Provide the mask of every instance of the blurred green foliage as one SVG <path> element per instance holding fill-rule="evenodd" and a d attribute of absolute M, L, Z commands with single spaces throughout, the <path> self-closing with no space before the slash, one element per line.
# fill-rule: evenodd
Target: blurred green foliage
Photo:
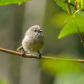
<path fill-rule="evenodd" d="M 54 74 L 63 74 L 72 73 L 74 75 L 75 74 L 80 74 L 84 73 L 81 65 L 76 62 L 63 61 L 61 60 L 62 61 L 58 60 L 43 60 L 41 61 L 42 65 L 43 68 L 48 70 L 49 71 Z M 70 58 L 74 57 L 74 55 L 66 54 L 59 54 L 61 55 L 51 56 L 53 57 L 57 57 L 67 59 L 72 59 Z M 74 74 L 73 73 L 74 71 Z"/>
<path fill-rule="evenodd" d="M 65 25 L 61 31 L 60 35 L 58 37 L 59 39 L 71 34 L 77 33 L 76 24 L 75 26 L 74 22 L 79 26 L 80 32 L 84 32 L 83 26 L 84 28 L 83 23 L 84 16 L 81 16 L 83 12 L 81 13 L 80 14 L 81 11 L 78 12 L 80 13 L 77 13 L 78 16 L 76 16 L 73 14 L 77 11 L 75 11 L 74 5 L 75 7 L 75 1 L 77 0 L 70 0 L 69 3 L 74 4 L 72 5 L 74 6 L 70 5 L 70 9 L 69 9 L 68 5 L 67 0 L 55 0 L 58 5 L 58 6 L 62 7 L 63 10 L 67 11 L 67 14 L 60 13 L 60 14 L 54 17 L 53 23 L 55 24 L 57 21 L 58 24 L 62 24 L 60 26 L 67 20 L 67 23 L 66 21 Z M 5 1 L 6 0 L 1 0 L 0 3 L 0 5 L 12 4 L 13 3 L 18 3 L 18 5 L 21 5 L 23 1 L 24 3 L 24 0 L 7 0 Z M 78 2 L 79 4 L 78 5 L 82 5 L 81 7 L 79 6 L 78 10 L 79 9 L 83 9 L 84 8 L 83 3 L 84 3 L 83 0 L 79 0 Z M 69 15 L 68 21 L 66 16 L 66 14 L 67 16 L 69 12 L 70 14 L 70 10 L 71 12 L 72 15 Z M 55 22 L 55 19 L 59 19 L 60 16 L 61 20 L 56 20 Z M 25 1 L 29 1 L 27 0 L 25 0 Z M 74 17 L 72 17 L 73 15 Z M 70 19 L 74 19 L 72 20 Z M 75 22 L 74 20 L 75 19 Z"/>
<path fill-rule="evenodd" d="M 24 2 L 28 1 L 30 0 L 0 0 L 0 5 L 6 5 L 11 4 L 18 3 L 19 5 Z"/>
<path fill-rule="evenodd" d="M 76 25 L 77 25 L 80 31 L 80 32 L 84 32 L 84 18 L 83 14 L 84 16 L 84 11 L 80 12 L 82 11 L 80 11 L 76 13 L 75 14 L 76 10 L 75 12 L 75 6 L 74 8 L 75 4 L 75 1 L 77 0 L 70 0 L 69 4 L 70 3 L 74 5 L 73 6 L 71 5 L 70 4 L 70 8 L 69 10 L 68 3 L 65 2 L 65 0 L 55 0 L 60 7 L 63 7 L 61 8 L 65 11 L 67 11 L 67 13 L 61 13 L 57 15 L 53 18 L 52 23 L 56 25 L 59 24 L 58 26 L 61 27 L 59 26 L 64 26 L 60 33 L 60 35 L 58 37 L 59 39 L 64 37 L 68 35 L 78 33 L 78 31 L 76 27 Z M 83 8 L 78 8 L 78 10 L 79 10 L 84 8 L 84 6 L 81 7 Z M 84 3 L 83 0 L 81 0 L 81 4 Z M 70 13 L 71 10 L 71 15 Z"/>
<path fill-rule="evenodd" d="M 80 58 L 81 56 L 79 55 L 78 51 L 78 49 L 81 54 L 84 54 L 84 46 L 81 45 L 83 44 L 78 45 L 80 47 L 77 47 L 77 42 L 78 42 L 73 36 L 73 39 L 69 40 L 70 39 L 69 37 L 70 36 L 67 35 L 72 35 L 73 34 L 78 33 L 78 31 L 76 27 L 77 25 L 79 29 L 82 34 L 83 34 L 84 30 L 84 11 L 81 11 L 81 9 L 84 9 L 84 7 L 81 8 L 81 7 L 78 8 L 79 12 L 75 11 L 75 6 L 74 8 L 75 2 L 77 0 L 55 0 L 56 4 L 63 9 L 62 10 L 62 11 L 58 13 L 55 15 L 54 16 L 51 21 L 53 25 L 57 28 L 63 28 L 60 32 L 59 36 L 58 37 L 59 39 L 62 38 L 61 41 L 62 45 L 63 43 L 63 37 L 66 37 L 65 40 L 64 43 L 65 43 L 64 46 L 62 46 L 59 44 L 61 43 L 56 44 L 54 42 L 55 38 L 53 41 L 53 45 L 49 45 L 48 47 L 51 47 L 47 50 L 52 49 L 52 52 L 56 51 L 55 52 L 56 54 L 59 53 L 59 55 L 52 55 L 53 53 L 49 55 L 51 56 L 59 58 L 59 57 L 62 58 L 67 59 L 65 58 L 69 59 L 72 58 L 72 59 L 76 57 L 76 59 L 78 58 L 74 55 L 70 54 L 71 53 L 71 49 L 72 50 L 73 53 L 77 53 L 75 54 L 80 56 L 77 56 Z M 84 84 L 84 79 L 83 81 L 84 75 L 84 73 L 83 64 L 72 62 L 63 61 L 51 60 L 42 60 L 41 63 L 42 69 L 48 73 L 49 73 L 53 74 L 56 78 L 54 80 L 53 84 Z M 63 47 L 64 51 L 66 47 L 66 49 L 65 53 L 68 49 L 70 53 L 68 54 L 62 54 L 59 52 L 65 52 L 60 50 L 62 49 Z M 64 1 L 70 1 L 71 4 L 73 4 L 73 6 L 71 5 L 70 4 L 71 14 L 68 6 L 68 4 Z M 56 32 L 55 35 L 52 34 L 51 35 L 53 35 L 52 39 L 54 38 L 54 37 L 57 33 L 59 31 L 55 30 L 54 31 L 52 30 L 55 28 L 53 27 L 51 32 L 53 31 L 54 34 L 54 32 Z M 73 50 L 75 45 L 76 45 L 75 51 L 76 50 L 77 50 L 76 52 Z M 70 47 L 73 44 L 73 45 L 72 47 L 74 47 L 70 49 Z M 51 36 L 49 36 L 49 39 L 51 39 L 51 38 Z M 61 49 L 59 49 L 60 47 L 60 45 L 61 47 Z M 73 43 L 73 40 L 74 42 L 75 40 L 74 44 Z M 84 2 L 82 0 L 80 1 Z M 58 47 L 57 48 L 57 49 L 54 48 Z M 80 43 L 80 38 L 79 41 Z M 52 40 L 49 41 L 51 42 Z M 68 40 L 66 39 L 68 38 Z M 68 37 L 67 37 L 66 36 L 68 36 Z M 56 46 L 57 45 L 59 46 Z"/>
<path fill-rule="evenodd" d="M 84 30 L 84 17 L 81 16 L 81 15 L 77 15 L 74 17 L 74 21 L 73 18 L 69 16 L 66 20 L 65 26 L 63 28 L 58 38 L 61 38 L 71 34 L 78 33 L 77 27 L 78 25 L 78 27 L 81 33 L 82 32 L 83 34 Z M 76 25 L 77 23 L 77 26 Z"/>
<path fill-rule="evenodd" d="M 62 61 L 58 60 L 60 61 L 54 60 L 43 60 L 41 61 L 42 65 L 42 68 L 46 71 L 54 75 L 56 75 L 56 77 L 57 81 L 53 84 L 83 84 L 84 82 L 83 78 L 84 76 L 84 71 L 81 64 L 76 63 L 76 62 Z M 74 57 L 74 55 L 66 54 L 59 54 L 61 55 L 55 55 L 58 57 L 59 56 L 59 58 L 70 59 Z M 81 77 L 81 81 L 80 79 Z M 62 83 L 59 83 L 60 82 Z"/>
<path fill-rule="evenodd" d="M 0 84 L 10 84 L 8 80 L 2 79 L 0 79 Z"/>

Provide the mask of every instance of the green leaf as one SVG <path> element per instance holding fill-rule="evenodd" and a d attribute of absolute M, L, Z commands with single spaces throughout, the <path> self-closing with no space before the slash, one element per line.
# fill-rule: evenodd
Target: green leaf
<path fill-rule="evenodd" d="M 0 5 L 5 5 L 17 3 L 21 2 L 21 3 L 26 1 L 30 1 L 28 0 L 0 0 Z"/>
<path fill-rule="evenodd" d="M 61 31 L 59 37 L 58 35 L 58 39 L 62 38 L 71 34 L 79 33 L 78 32 L 78 31 L 75 24 L 66 24 L 65 26 Z M 84 26 L 80 26 L 79 29 L 81 33 L 84 32 Z"/>
<path fill-rule="evenodd" d="M 65 2 L 63 5 L 63 2 L 59 1 L 57 1 L 57 5 L 61 7 L 62 7 L 63 10 L 67 11 L 68 6 Z M 65 6 L 66 4 L 66 8 Z"/>
<path fill-rule="evenodd" d="M 58 6 L 62 7 L 63 10 L 68 11 L 68 5 L 66 3 L 61 0 L 55 0 Z"/>
<path fill-rule="evenodd" d="M 65 0 L 55 0 L 58 6 L 59 6 L 64 10 L 68 12 L 69 12 L 69 8 L 67 2 L 66 4 Z M 74 6 L 71 6 L 70 7 L 72 12 L 74 12 L 75 11 Z M 74 5 L 75 5 L 75 0 L 70 0 L 70 4 L 71 3 Z"/>
<path fill-rule="evenodd" d="M 78 33 L 77 27 L 75 26 L 77 25 L 79 29 L 81 33 L 84 32 L 84 17 L 83 17 L 78 14 L 78 16 L 77 14 L 74 18 L 70 17 L 68 18 L 66 23 L 67 23 L 63 28 L 61 31 L 59 36 L 58 37 L 59 39 L 69 35 L 72 34 Z M 76 24 L 76 25 L 75 25 L 75 24 Z"/>

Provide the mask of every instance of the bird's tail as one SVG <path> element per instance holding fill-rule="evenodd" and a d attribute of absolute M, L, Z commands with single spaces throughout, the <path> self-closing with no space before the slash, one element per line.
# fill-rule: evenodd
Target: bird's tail
<path fill-rule="evenodd" d="M 21 47 L 17 48 L 17 51 L 24 51 L 23 46 L 19 46 Z"/>

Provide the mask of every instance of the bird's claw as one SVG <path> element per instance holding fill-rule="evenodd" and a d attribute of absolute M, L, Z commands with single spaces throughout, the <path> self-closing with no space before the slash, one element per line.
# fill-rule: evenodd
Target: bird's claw
<path fill-rule="evenodd" d="M 22 58 L 23 57 L 25 56 L 25 52 L 26 52 L 25 50 L 22 54 Z"/>
<path fill-rule="evenodd" d="M 38 59 L 42 58 L 41 57 L 41 53 L 39 53 Z"/>

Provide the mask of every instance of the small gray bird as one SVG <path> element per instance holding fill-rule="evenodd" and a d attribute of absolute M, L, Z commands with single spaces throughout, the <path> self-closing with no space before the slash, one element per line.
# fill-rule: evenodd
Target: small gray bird
<path fill-rule="evenodd" d="M 40 26 L 36 25 L 31 27 L 26 31 L 23 41 L 22 39 L 22 46 L 17 49 L 18 50 L 24 50 L 24 53 L 23 51 L 22 56 L 24 56 L 26 51 L 29 53 L 35 52 L 39 53 L 38 59 L 39 58 L 41 58 L 41 53 L 40 52 L 44 46 L 45 42 L 45 41 L 42 29 L 41 30 Z"/>

